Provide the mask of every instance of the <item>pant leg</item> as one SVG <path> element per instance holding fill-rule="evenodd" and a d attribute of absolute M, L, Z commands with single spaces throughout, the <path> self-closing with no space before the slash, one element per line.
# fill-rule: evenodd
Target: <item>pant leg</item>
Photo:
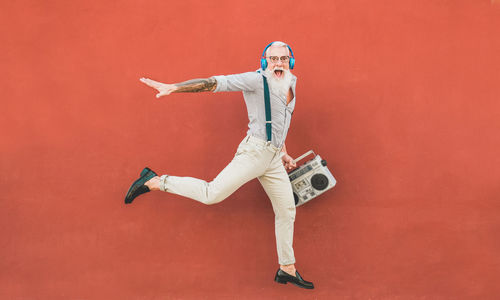
<path fill-rule="evenodd" d="M 286 171 L 282 163 L 280 154 L 278 152 L 263 176 L 258 177 L 259 180 L 271 201 L 275 216 L 275 231 L 278 257 L 280 265 L 285 265 L 294 264 L 295 260 L 293 248 L 293 238 L 295 214 L 296 212 L 292 188 Z"/>
<path fill-rule="evenodd" d="M 166 175 L 161 176 L 160 189 L 164 191 L 187 197 L 208 205 L 219 203 L 230 195 L 247 182 L 262 174 L 265 170 L 266 164 L 261 161 L 262 157 L 257 153 L 258 149 L 248 144 L 242 142 L 238 148 L 236 155 L 233 159 L 217 176 L 213 181 L 209 182 L 200 179 L 189 177 L 166 176 Z"/>

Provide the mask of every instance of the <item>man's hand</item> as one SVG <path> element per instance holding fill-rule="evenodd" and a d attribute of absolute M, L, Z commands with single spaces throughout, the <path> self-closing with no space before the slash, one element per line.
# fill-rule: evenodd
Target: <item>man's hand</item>
<path fill-rule="evenodd" d="M 167 84 L 155 81 L 151 79 L 145 78 L 140 78 L 140 81 L 149 86 L 155 89 L 159 92 L 156 96 L 157 98 L 168 95 L 173 92 L 178 88 L 176 85 L 172 84 Z"/>
<path fill-rule="evenodd" d="M 285 166 L 285 169 L 291 169 L 296 167 L 296 163 L 294 161 L 292 157 L 285 153 L 285 154 L 282 158 L 283 165 Z"/>

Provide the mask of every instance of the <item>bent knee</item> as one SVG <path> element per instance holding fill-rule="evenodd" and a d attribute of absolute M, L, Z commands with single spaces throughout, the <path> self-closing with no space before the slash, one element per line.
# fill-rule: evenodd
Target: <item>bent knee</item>
<path fill-rule="evenodd" d="M 203 201 L 202 202 L 207 205 L 213 205 L 221 202 L 231 195 L 233 191 L 230 191 L 226 188 L 222 188 L 219 186 L 213 184 L 213 182 L 211 182 L 206 185 L 205 196 Z"/>
<path fill-rule="evenodd" d="M 206 205 L 214 205 L 219 203 L 224 199 L 220 200 L 222 199 L 207 199 L 207 200 L 203 202 Z"/>
<path fill-rule="evenodd" d="M 203 203 L 207 205 L 213 205 L 222 202 L 226 197 L 223 196 L 219 194 L 210 194 L 212 195 L 208 195 Z"/>

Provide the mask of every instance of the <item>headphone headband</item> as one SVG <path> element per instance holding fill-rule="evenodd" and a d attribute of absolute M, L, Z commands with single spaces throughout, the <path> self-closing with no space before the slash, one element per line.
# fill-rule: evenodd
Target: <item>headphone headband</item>
<path fill-rule="evenodd" d="M 261 66 L 262 70 L 265 70 L 267 68 L 268 64 L 266 59 L 265 56 L 267 49 L 277 41 L 275 41 L 270 43 L 264 48 L 264 50 L 262 54 L 260 62 L 261 62 Z M 292 69 L 293 69 L 295 64 L 295 60 L 293 52 L 291 48 L 288 44 L 285 44 L 288 49 L 289 49 L 291 56 L 291 57 L 289 60 L 289 68 Z"/>

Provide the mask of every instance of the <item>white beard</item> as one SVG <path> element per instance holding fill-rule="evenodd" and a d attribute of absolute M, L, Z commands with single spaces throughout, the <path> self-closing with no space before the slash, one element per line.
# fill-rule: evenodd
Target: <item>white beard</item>
<path fill-rule="evenodd" d="M 286 97 L 291 86 L 292 79 L 292 75 L 290 71 L 288 69 L 284 69 L 280 68 L 279 69 L 283 70 L 284 75 L 282 79 L 277 79 L 273 74 L 274 70 L 278 68 L 271 70 L 268 67 L 264 72 L 269 83 L 270 89 L 276 93 L 278 94 Z"/>

